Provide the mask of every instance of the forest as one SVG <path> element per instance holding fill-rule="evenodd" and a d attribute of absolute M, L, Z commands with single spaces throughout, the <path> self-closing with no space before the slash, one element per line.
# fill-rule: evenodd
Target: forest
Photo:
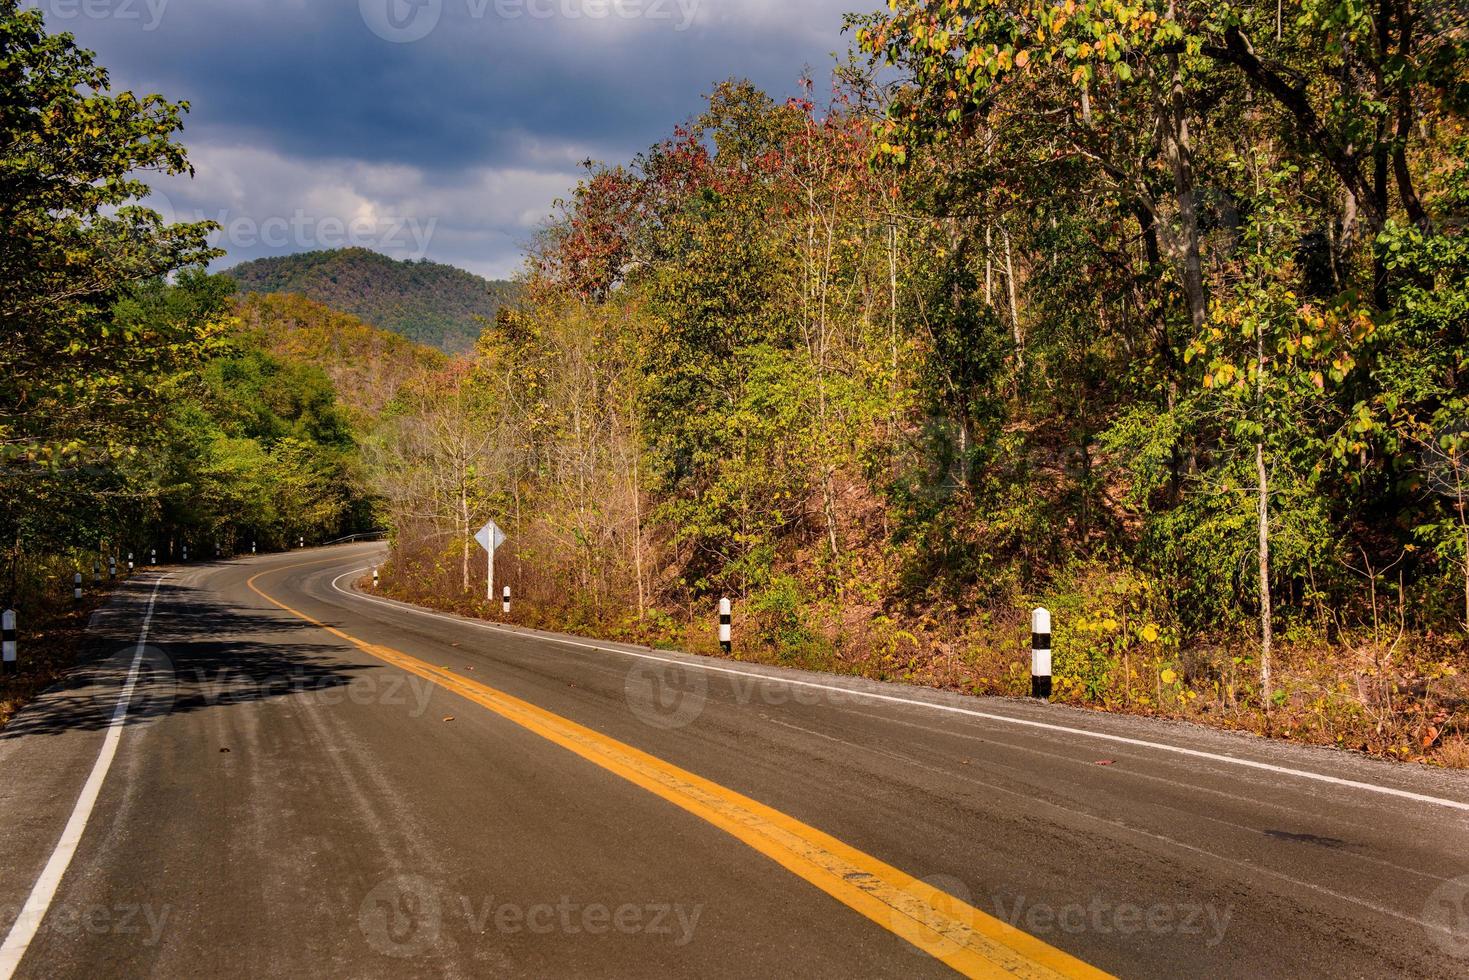
<path fill-rule="evenodd" d="M 189 173 L 177 133 L 186 105 L 108 90 L 106 72 L 32 13 L 3 4 L 4 149 L 0 411 L 9 585 L 114 542 L 290 542 L 385 524 L 394 536 L 383 587 L 402 598 L 492 617 L 473 531 L 493 517 L 511 536 L 496 576 L 515 588 L 517 622 L 713 653 L 718 599 L 734 601 L 737 657 L 995 695 L 1027 694 L 1030 608 L 1055 613 L 1057 702 L 1182 718 L 1417 761 L 1469 767 L 1469 471 L 1468 368 L 1469 18 L 1464 6 L 1403 0 L 1197 3 L 1179 0 L 894 0 L 884 12 L 847 18 L 848 57 L 785 99 L 737 78 L 714 84 L 700 111 L 634 159 L 590 165 L 532 245 L 513 302 L 496 309 L 466 356 L 439 357 L 302 296 L 231 296 L 232 284 L 198 271 L 213 258 L 206 225 L 163 226 L 139 172 Z"/>
<path fill-rule="evenodd" d="M 503 311 L 453 381 L 412 396 L 369 453 L 397 539 L 390 586 L 419 601 L 472 609 L 485 574 L 467 536 L 490 515 L 510 532 L 518 619 L 713 653 L 716 600 L 735 600 L 736 656 L 994 694 L 1027 693 L 1030 607 L 1056 613 L 1056 698 L 1082 706 L 1170 715 L 1409 759 L 1468 764 L 1465 633 L 1469 620 L 1465 330 L 1469 325 L 1466 12 L 1463 5 L 1316 0 L 1300 3 L 895 1 L 886 12 L 849 18 L 850 57 L 785 100 L 736 79 L 714 86 L 703 111 L 633 160 L 592 166 L 533 248 L 519 305 Z"/>
<path fill-rule="evenodd" d="M 308 252 L 238 263 L 224 272 L 238 283 L 241 292 L 266 294 L 285 293 L 302 295 L 425 345 L 455 354 L 472 350 L 485 318 L 492 319 L 500 308 L 513 300 L 514 283 L 487 280 L 455 267 L 425 260 L 401 262 L 364 248 L 345 248 L 336 250 Z"/>

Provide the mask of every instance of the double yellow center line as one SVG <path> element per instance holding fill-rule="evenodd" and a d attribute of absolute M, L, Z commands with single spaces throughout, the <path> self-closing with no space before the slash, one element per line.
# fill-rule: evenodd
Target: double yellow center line
<path fill-rule="evenodd" d="M 389 647 L 359 639 L 295 609 L 262 591 L 256 583 L 264 575 L 306 567 L 298 565 L 262 572 L 249 580 L 248 587 L 271 604 L 353 645 L 381 661 L 428 680 L 642 788 L 721 829 L 854 910 L 961 973 L 970 977 L 1099 978 L 1109 975 L 950 895 L 775 809 L 619 741 L 515 697 Z"/>

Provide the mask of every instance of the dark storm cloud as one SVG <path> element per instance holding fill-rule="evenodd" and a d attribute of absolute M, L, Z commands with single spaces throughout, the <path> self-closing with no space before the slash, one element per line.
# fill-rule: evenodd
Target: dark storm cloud
<path fill-rule="evenodd" d="M 840 13 L 864 0 L 364 0 L 40 0 L 53 29 L 71 30 L 113 70 L 115 84 L 189 100 L 193 106 L 185 136 L 201 175 L 191 186 L 170 182 L 163 187 L 183 215 L 222 210 L 244 222 L 301 217 L 392 222 L 411 210 L 422 226 L 436 225 L 426 254 L 488 272 L 505 273 L 555 196 L 568 190 L 584 157 L 620 162 L 667 134 L 673 125 L 698 110 L 700 96 L 726 76 L 749 77 L 777 96 L 791 94 L 804 67 L 824 78 L 833 51 L 844 48 Z M 324 243 L 293 231 L 286 241 L 226 240 L 234 258 L 296 250 Z M 413 254 L 389 241 L 383 251 Z"/>

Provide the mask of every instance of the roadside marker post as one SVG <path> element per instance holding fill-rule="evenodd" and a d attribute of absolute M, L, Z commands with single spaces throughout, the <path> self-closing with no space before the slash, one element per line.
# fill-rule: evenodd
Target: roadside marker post
<path fill-rule="evenodd" d="M 302 550 L 305 547 L 304 536 L 299 538 L 299 546 Z"/>
<path fill-rule="evenodd" d="M 157 552 L 155 548 L 150 551 L 150 565 L 157 565 Z"/>
<path fill-rule="evenodd" d="M 109 569 L 109 581 L 115 581 L 117 576 L 117 560 L 115 556 L 111 556 L 109 559 L 108 571 Z"/>
<path fill-rule="evenodd" d="M 512 591 L 510 586 L 505 586 L 503 590 L 502 601 L 502 610 L 503 614 L 508 616 L 511 611 L 511 605 Z"/>
<path fill-rule="evenodd" d="M 373 586 L 374 590 L 378 589 L 380 581 L 379 572 L 378 568 L 374 568 L 372 576 Z"/>
<path fill-rule="evenodd" d="M 100 564 L 98 561 L 94 561 L 92 568 L 93 585 L 100 584 L 101 578 Z"/>
<path fill-rule="evenodd" d="M 17 656 L 17 614 L 15 610 L 11 609 L 3 611 L 3 637 L 3 652 L 0 652 L 0 670 L 11 672 L 18 669 Z"/>
<path fill-rule="evenodd" d="M 1052 692 L 1052 625 L 1050 612 L 1044 608 L 1036 608 L 1032 614 L 1032 697 L 1041 700 L 1048 700 Z"/>
<path fill-rule="evenodd" d="M 254 555 L 257 553 L 257 547 L 256 542 L 252 540 L 251 547 L 251 554 Z"/>
<path fill-rule="evenodd" d="M 732 609 L 731 602 L 727 597 L 720 600 L 719 611 L 719 642 L 722 652 L 727 654 L 732 652 Z"/>
<path fill-rule="evenodd" d="M 73 595 L 74 604 L 78 605 L 82 602 L 83 594 L 83 574 L 79 571 L 74 574 L 73 583 L 74 584 Z"/>
<path fill-rule="evenodd" d="M 181 559 L 183 563 L 188 563 L 189 559 L 189 554 L 187 545 L 183 545 L 182 550 Z"/>
<path fill-rule="evenodd" d="M 128 556 L 127 565 L 129 576 L 134 572 L 134 553 L 129 552 Z"/>

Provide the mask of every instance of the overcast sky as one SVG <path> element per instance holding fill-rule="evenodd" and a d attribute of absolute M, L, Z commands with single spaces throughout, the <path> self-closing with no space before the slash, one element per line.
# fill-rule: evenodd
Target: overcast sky
<path fill-rule="evenodd" d="M 495 278 L 517 271 L 522 247 L 549 212 L 551 203 L 575 185 L 583 159 L 620 163 L 668 134 L 673 125 L 693 114 L 716 80 L 747 76 L 778 97 L 792 95 L 804 67 L 821 83 L 830 77 L 831 55 L 848 47 L 840 28 L 845 10 L 880 6 L 872 0 L 27 0 L 45 12 L 50 29 L 71 31 L 112 70 L 114 85 L 192 102 L 183 137 L 197 171 L 195 180 L 161 182 L 152 206 L 181 220 L 208 216 L 227 226 L 219 244 L 231 253 L 222 266 L 249 258 L 357 243 L 403 258 L 429 257 Z"/>

